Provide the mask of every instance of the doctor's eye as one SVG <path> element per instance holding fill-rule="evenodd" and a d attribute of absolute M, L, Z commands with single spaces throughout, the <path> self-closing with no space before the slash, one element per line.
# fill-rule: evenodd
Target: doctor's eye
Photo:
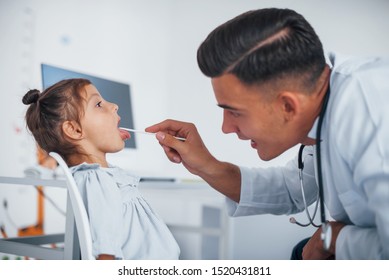
<path fill-rule="evenodd" d="M 100 101 L 96 104 L 96 108 L 97 107 L 101 108 L 102 106 L 102 101 Z"/>
<path fill-rule="evenodd" d="M 229 111 L 230 115 L 231 115 L 236 118 L 241 116 L 242 115 L 238 112 L 234 111 Z"/>

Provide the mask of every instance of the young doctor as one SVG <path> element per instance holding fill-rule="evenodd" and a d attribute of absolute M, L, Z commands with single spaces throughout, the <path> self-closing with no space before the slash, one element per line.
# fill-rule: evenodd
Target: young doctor
<path fill-rule="evenodd" d="M 310 205 L 319 200 L 321 221 L 317 226 L 310 213 L 309 220 L 319 228 L 303 248 L 301 258 L 308 259 L 389 259 L 389 109 L 389 59 L 372 58 L 368 59 L 357 59 L 330 54 L 328 64 L 325 59 L 321 42 L 310 24 L 300 15 L 293 10 L 272 8 L 247 12 L 223 24 L 210 33 L 198 50 L 198 61 L 201 71 L 210 78 L 218 106 L 223 109 L 222 132 L 227 133 L 236 133 L 240 140 L 249 140 L 261 159 L 271 160 L 295 145 L 302 144 L 299 155 L 283 167 L 265 169 L 240 167 L 215 159 L 207 149 L 193 124 L 171 120 L 167 120 L 145 129 L 150 132 L 157 132 L 157 138 L 172 162 L 181 163 L 192 173 L 200 176 L 214 188 L 228 197 L 229 212 L 233 216 L 239 216 L 269 213 L 276 214 L 291 214 L 303 211 Z M 186 141 L 178 141 L 171 135 L 185 137 Z M 332 217 L 325 217 L 324 203 Z"/>

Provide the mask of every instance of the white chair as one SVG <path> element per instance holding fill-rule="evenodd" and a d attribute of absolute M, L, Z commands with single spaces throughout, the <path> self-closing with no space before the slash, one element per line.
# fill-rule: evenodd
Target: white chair
<path fill-rule="evenodd" d="M 58 163 L 63 170 L 64 174 L 66 178 L 69 196 L 74 215 L 77 232 L 81 253 L 81 259 L 86 260 L 94 260 L 95 258 L 92 254 L 92 240 L 88 217 L 85 206 L 82 199 L 81 195 L 75 181 L 67 165 L 60 155 L 54 152 L 50 152 L 49 155 L 53 157 Z"/>

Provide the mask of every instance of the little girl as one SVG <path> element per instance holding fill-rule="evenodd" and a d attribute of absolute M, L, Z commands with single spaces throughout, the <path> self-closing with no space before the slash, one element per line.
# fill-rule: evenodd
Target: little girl
<path fill-rule="evenodd" d="M 118 114 L 118 106 L 103 99 L 98 91 L 89 80 L 81 79 L 71 79 L 58 82 L 41 93 L 37 90 L 30 90 L 23 98 L 23 104 L 30 105 L 26 113 L 26 121 L 28 128 L 32 133 L 39 146 L 48 152 L 54 151 L 62 156 L 70 168 L 81 193 L 88 213 L 93 243 L 93 253 L 96 259 L 178 259 L 180 249 L 175 240 L 165 224 L 155 213 L 139 192 L 137 187 L 139 179 L 124 170 L 109 164 L 106 159 L 106 154 L 121 151 L 124 147 L 124 140 L 131 138 L 128 132 L 119 129 L 120 118 Z"/>

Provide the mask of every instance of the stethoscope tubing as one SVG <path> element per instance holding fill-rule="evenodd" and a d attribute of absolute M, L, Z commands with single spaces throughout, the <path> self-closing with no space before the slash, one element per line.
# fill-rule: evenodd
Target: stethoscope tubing
<path fill-rule="evenodd" d="M 323 176 L 322 172 L 321 155 L 321 134 L 324 118 L 328 104 L 330 93 L 330 88 L 328 88 L 324 98 L 322 108 L 319 117 L 316 134 L 316 156 L 317 172 L 318 194 L 315 210 L 312 217 L 309 213 L 305 197 L 302 174 L 304 165 L 302 158 L 305 145 L 301 145 L 299 150 L 298 159 L 298 164 L 300 180 L 300 186 L 305 209 L 309 222 L 305 224 L 300 223 L 293 219 L 293 222 L 301 226 L 305 227 L 311 225 L 322 228 L 321 238 L 323 242 L 324 249 L 328 250 L 330 246 L 332 234 L 332 230 L 330 225 L 326 219 L 325 211 L 324 198 Z M 321 225 L 314 224 L 314 219 L 316 215 L 318 203 L 318 199 L 320 203 L 320 211 Z"/>
<path fill-rule="evenodd" d="M 298 158 L 299 177 L 300 187 L 301 192 L 306 214 L 307 217 L 309 222 L 304 224 L 297 221 L 297 220 L 293 219 L 293 222 L 300 226 L 305 227 L 312 225 L 313 226 L 317 228 L 321 226 L 317 224 L 314 221 L 315 218 L 317 213 L 319 201 L 319 192 L 317 193 L 316 202 L 315 208 L 312 217 L 308 209 L 308 206 L 306 200 L 303 183 L 303 171 L 304 165 L 303 156 L 303 152 L 305 145 L 301 145 L 299 149 Z"/>

